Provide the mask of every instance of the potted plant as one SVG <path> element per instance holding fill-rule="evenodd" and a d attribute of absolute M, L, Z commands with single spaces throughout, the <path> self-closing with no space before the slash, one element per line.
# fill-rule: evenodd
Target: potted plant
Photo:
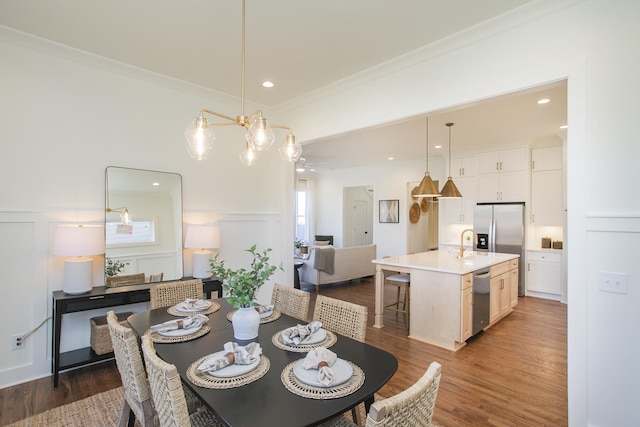
<path fill-rule="evenodd" d="M 246 251 L 252 253 L 253 259 L 249 269 L 242 268 L 234 270 L 225 266 L 225 261 L 219 259 L 219 253 L 210 261 L 211 273 L 220 279 L 227 301 L 237 310 L 232 317 L 232 322 L 234 329 L 234 338 L 246 340 L 257 337 L 260 319 L 258 312 L 252 307 L 258 290 L 273 274 L 278 269 L 283 270 L 282 265 L 278 267 L 269 264 L 269 252 L 273 251 L 270 247 L 260 252 L 256 250 L 256 244 Z"/>
<path fill-rule="evenodd" d="M 304 242 L 301 240 L 296 238 L 294 241 L 295 253 L 295 255 L 300 255 L 301 251 L 301 249 L 303 246 Z"/>
<path fill-rule="evenodd" d="M 105 260 L 105 275 L 107 278 L 107 286 L 109 286 L 111 281 L 110 279 L 115 276 L 122 272 L 126 264 L 118 260 L 113 260 L 107 257 Z"/>

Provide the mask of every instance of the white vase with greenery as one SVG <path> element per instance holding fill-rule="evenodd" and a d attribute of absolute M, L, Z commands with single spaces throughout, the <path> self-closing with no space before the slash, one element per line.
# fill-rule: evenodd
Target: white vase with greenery
<path fill-rule="evenodd" d="M 225 261 L 219 260 L 219 253 L 210 262 L 211 272 L 221 280 L 225 298 L 236 310 L 232 318 L 235 339 L 248 340 L 257 338 L 260 320 L 258 312 L 253 307 L 257 292 L 262 285 L 270 278 L 277 269 L 283 270 L 281 265 L 277 267 L 269 264 L 269 253 L 272 249 L 268 248 L 259 253 L 256 249 L 256 244 L 247 250 L 253 257 L 250 268 L 231 269 L 225 267 Z"/>

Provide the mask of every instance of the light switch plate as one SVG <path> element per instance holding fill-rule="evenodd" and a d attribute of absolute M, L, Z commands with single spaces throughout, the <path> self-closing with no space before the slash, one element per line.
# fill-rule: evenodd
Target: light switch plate
<path fill-rule="evenodd" d="M 599 274 L 599 290 L 607 292 L 617 293 L 622 294 L 628 294 L 628 288 L 627 273 L 610 272 L 602 271 Z"/>

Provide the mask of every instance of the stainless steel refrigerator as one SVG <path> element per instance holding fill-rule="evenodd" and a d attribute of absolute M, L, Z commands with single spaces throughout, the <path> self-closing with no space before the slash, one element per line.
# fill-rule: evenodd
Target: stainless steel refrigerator
<path fill-rule="evenodd" d="M 473 249 L 479 251 L 519 254 L 519 277 L 518 290 L 519 296 L 524 296 L 525 285 L 524 280 L 525 216 L 524 203 L 499 203 L 495 204 L 479 203 L 474 209 L 474 229 L 478 236 Z"/>

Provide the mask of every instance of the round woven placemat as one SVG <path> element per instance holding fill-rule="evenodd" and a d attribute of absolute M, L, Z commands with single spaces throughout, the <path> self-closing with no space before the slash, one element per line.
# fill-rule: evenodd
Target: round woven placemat
<path fill-rule="evenodd" d="M 260 324 L 268 323 L 276 320 L 280 318 L 281 317 L 281 313 L 277 310 L 273 310 L 271 314 L 271 315 L 268 316 L 260 319 Z M 231 321 L 233 315 L 236 311 L 235 309 L 227 314 L 227 320 Z"/>
<path fill-rule="evenodd" d="M 192 334 L 181 336 L 172 337 L 161 335 L 156 331 L 149 329 L 145 334 L 149 334 L 153 342 L 158 343 L 172 343 L 189 341 L 200 337 L 204 335 L 210 331 L 210 327 L 207 325 L 203 325 L 200 329 Z"/>
<path fill-rule="evenodd" d="M 217 311 L 222 307 L 216 302 L 210 301 L 211 305 L 208 309 L 200 311 L 186 312 L 180 311 L 175 308 L 175 306 L 171 306 L 167 308 L 167 312 L 172 315 L 177 316 L 186 317 L 191 316 L 196 314 L 200 314 L 207 315 Z"/>
<path fill-rule="evenodd" d="M 213 389 L 225 389 L 239 387 L 248 384 L 257 380 L 266 374 L 270 367 L 270 360 L 265 356 L 261 354 L 260 360 L 255 369 L 245 374 L 234 377 L 226 378 L 222 378 L 214 377 L 205 373 L 201 374 L 197 374 L 197 367 L 210 355 L 207 355 L 197 360 L 188 367 L 187 374 L 188 379 L 195 385 L 201 387 Z"/>
<path fill-rule="evenodd" d="M 272 343 L 277 347 L 284 350 L 294 352 L 307 352 L 317 347 L 323 346 L 329 348 L 337 342 L 337 338 L 335 334 L 330 331 L 326 330 L 326 336 L 324 340 L 320 342 L 312 344 L 292 345 L 285 343 L 282 337 L 282 331 L 278 332 L 272 336 Z"/>
<path fill-rule="evenodd" d="M 365 375 L 361 368 L 349 361 L 345 361 L 353 368 L 353 376 L 347 381 L 339 385 L 327 387 L 316 387 L 308 385 L 298 380 L 293 371 L 293 367 L 299 361 L 295 361 L 288 364 L 283 370 L 281 374 L 281 380 L 284 386 L 291 392 L 302 397 L 321 400 L 338 398 L 346 396 L 358 390 L 364 383 Z"/>

